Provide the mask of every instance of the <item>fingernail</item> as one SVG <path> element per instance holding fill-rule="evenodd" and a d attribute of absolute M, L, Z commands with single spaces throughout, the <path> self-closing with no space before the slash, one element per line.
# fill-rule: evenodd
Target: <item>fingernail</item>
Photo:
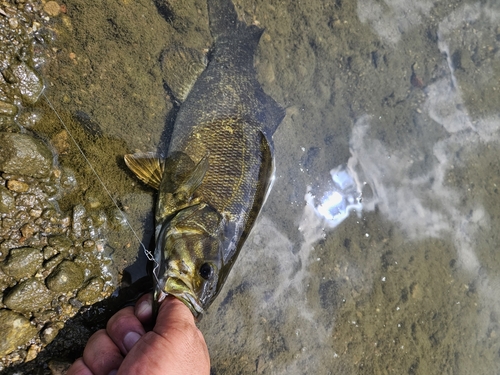
<path fill-rule="evenodd" d="M 111 373 L 110 371 L 108 375 L 116 375 L 117 374 L 117 370 L 112 370 Z"/>
<path fill-rule="evenodd" d="M 125 335 L 123 343 L 125 348 L 128 351 L 126 352 L 130 351 L 135 344 L 141 337 L 141 335 L 140 335 L 136 332 L 131 331 Z"/>
<path fill-rule="evenodd" d="M 140 317 L 138 318 L 146 317 L 150 316 L 152 313 L 152 306 L 149 300 L 145 300 L 138 305 L 136 309 L 136 316 Z"/>

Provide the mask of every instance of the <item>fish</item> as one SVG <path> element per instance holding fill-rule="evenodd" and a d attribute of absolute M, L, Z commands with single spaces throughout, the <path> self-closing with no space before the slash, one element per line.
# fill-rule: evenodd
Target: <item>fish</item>
<path fill-rule="evenodd" d="M 285 115 L 283 107 L 265 93 L 256 76 L 254 57 L 263 29 L 255 25 L 249 25 L 239 19 L 231 0 L 208 0 L 209 27 L 214 42 L 208 54 L 207 65 L 195 81 L 178 110 L 165 158 L 158 157 L 153 153 L 124 155 L 125 163 L 140 180 L 158 190 L 155 212 L 155 243 L 154 258 L 156 265 L 153 276 L 155 284 L 154 299 L 156 306 L 168 295 L 172 295 L 184 302 L 196 318 L 200 319 L 219 293 L 245 242 L 267 197 L 274 174 L 274 149 L 272 137 Z"/>

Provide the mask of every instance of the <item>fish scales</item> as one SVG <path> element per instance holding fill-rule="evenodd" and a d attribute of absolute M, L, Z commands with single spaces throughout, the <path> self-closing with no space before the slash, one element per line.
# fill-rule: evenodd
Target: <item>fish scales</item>
<path fill-rule="evenodd" d="M 235 260 L 254 223 L 267 195 L 273 171 L 273 151 L 272 136 L 284 116 L 284 109 L 264 92 L 256 77 L 253 58 L 263 30 L 255 25 L 248 25 L 238 19 L 234 6 L 230 0 L 208 0 L 209 20 L 214 43 L 208 57 L 208 65 L 195 82 L 178 111 L 165 161 L 146 155 L 125 155 L 125 162 L 140 179 L 159 190 L 155 213 L 156 227 L 155 259 L 159 266 L 156 270 L 155 302 L 161 302 L 169 293 L 183 301 L 197 318 L 201 317 L 220 291 Z"/>

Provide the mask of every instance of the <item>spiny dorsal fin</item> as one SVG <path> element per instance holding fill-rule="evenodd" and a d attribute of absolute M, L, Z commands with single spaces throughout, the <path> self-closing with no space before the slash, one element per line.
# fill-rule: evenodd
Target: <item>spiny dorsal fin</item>
<path fill-rule="evenodd" d="M 157 190 L 159 189 L 164 169 L 164 164 L 160 158 L 153 152 L 149 152 L 147 153 L 142 153 L 128 154 L 124 156 L 124 160 L 128 168 L 143 182 Z"/>

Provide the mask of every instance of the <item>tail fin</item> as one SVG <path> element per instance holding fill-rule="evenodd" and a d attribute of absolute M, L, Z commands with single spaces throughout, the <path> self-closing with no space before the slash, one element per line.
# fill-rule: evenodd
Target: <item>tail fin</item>
<path fill-rule="evenodd" d="M 225 39 L 233 40 L 238 40 L 247 44 L 247 47 L 254 51 L 264 30 L 254 25 L 248 25 L 239 20 L 234 6 L 231 0 L 208 0 L 208 10 L 211 33 L 216 42 L 221 42 Z"/>

